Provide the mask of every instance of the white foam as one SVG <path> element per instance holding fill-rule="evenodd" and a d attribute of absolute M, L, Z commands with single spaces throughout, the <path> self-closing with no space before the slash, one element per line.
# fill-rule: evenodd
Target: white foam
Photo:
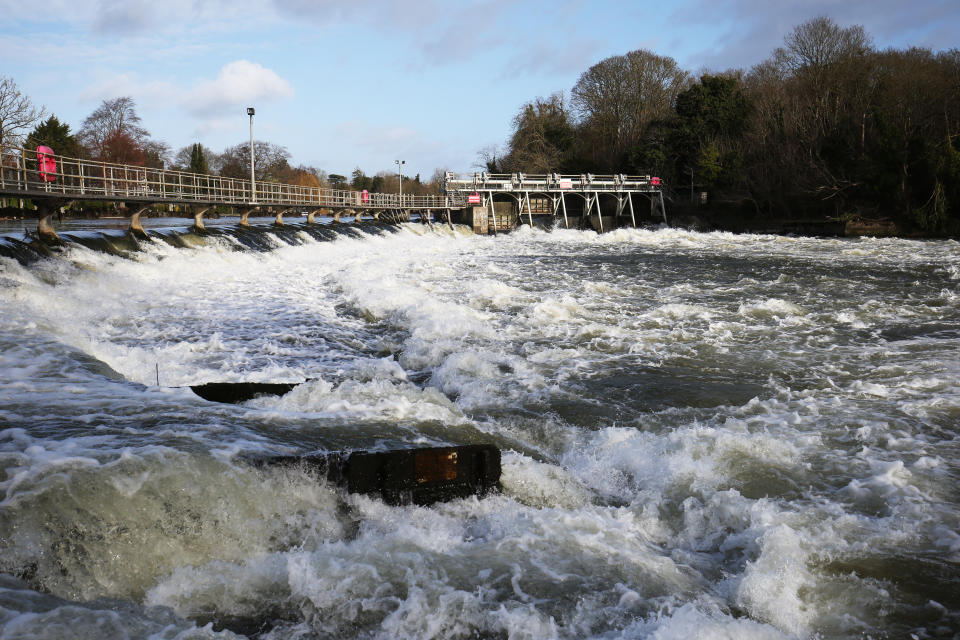
<path fill-rule="evenodd" d="M 768 622 L 784 632 L 796 636 L 805 636 L 809 634 L 817 613 L 802 596 L 802 592 L 814 587 L 816 579 L 808 569 L 808 553 L 804 550 L 803 537 L 785 524 L 767 530 L 759 541 L 761 552 L 756 560 L 749 562 L 743 575 L 733 588 L 736 602 L 757 619 Z"/>
<path fill-rule="evenodd" d="M 18 426 L 0 433 L 2 505 L 23 530 L 2 561 L 18 572 L 56 549 L 71 573 L 64 578 L 52 559 L 39 563 L 38 579 L 51 590 L 77 599 L 106 595 L 171 607 L 184 616 L 282 617 L 273 634 L 442 637 L 456 633 L 521 637 L 747 637 L 880 635 L 904 605 L 882 579 L 835 574 L 830 561 L 902 554 L 960 555 L 953 477 L 944 448 L 958 413 L 958 368 L 949 332 L 878 340 L 890 326 L 955 326 L 956 244 L 900 241 L 854 241 L 622 229 L 610 234 L 521 229 L 493 240 L 410 227 L 381 237 L 349 233 L 334 241 L 287 246 L 278 232 L 268 253 L 237 251 L 236 241 L 209 238 L 184 251 L 157 242 L 130 260 L 69 248 L 68 258 L 25 269 L 6 260 L 3 276 L 17 285 L 0 287 L 1 418 Z M 348 441 L 366 428 L 375 444 L 401 432 L 411 441 L 432 441 L 480 431 L 527 454 L 504 452 L 503 495 L 424 508 L 390 507 L 370 498 L 340 495 L 304 476 L 257 474 L 231 459 L 249 451 L 293 453 L 322 448 L 327 435 Z M 158 361 L 163 385 L 222 380 L 308 381 L 281 398 L 260 398 L 238 408 L 201 402 L 186 391 L 148 389 L 116 381 L 103 362 L 127 380 L 153 385 Z M 592 271 L 558 267 L 557 253 L 591 260 Z M 886 272 L 909 275 L 909 287 L 876 286 Z M 656 393 L 689 384 L 689 407 L 680 392 L 664 407 Z M 625 393 L 602 388 L 606 375 L 629 382 Z M 699 261 L 694 275 L 683 271 L 687 259 Z"/>

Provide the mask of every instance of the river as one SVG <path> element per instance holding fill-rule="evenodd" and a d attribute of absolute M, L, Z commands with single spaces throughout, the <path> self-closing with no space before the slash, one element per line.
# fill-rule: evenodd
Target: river
<path fill-rule="evenodd" d="M 7 638 L 695 638 L 955 638 L 960 620 L 960 243 L 895 239 L 834 239 L 623 229 L 608 233 L 523 228 L 497 237 L 474 236 L 461 227 L 291 224 L 282 230 L 217 228 L 201 237 L 171 225 L 138 243 L 103 228 L 65 232 L 66 247 L 38 259 L 11 235 L 0 244 L 0 370 L 0 636 Z M 500 493 L 430 506 L 390 506 L 375 498 L 345 493 L 301 468 L 252 466 L 249 456 L 448 444 L 493 443 L 504 452 Z M 233 405 L 204 402 L 185 385 L 219 381 L 303 382 L 289 393 Z"/>

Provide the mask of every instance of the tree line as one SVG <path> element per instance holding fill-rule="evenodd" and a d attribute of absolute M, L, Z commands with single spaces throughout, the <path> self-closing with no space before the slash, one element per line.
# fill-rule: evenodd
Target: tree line
<path fill-rule="evenodd" d="M 31 149 L 41 145 L 49 146 L 59 155 L 105 162 L 174 170 L 244 179 L 250 176 L 250 145 L 247 141 L 228 147 L 219 154 L 197 142 L 174 151 L 164 142 L 154 139 L 142 125 L 133 98 L 127 96 L 104 100 L 82 123 L 76 133 L 71 132 L 70 126 L 31 102 L 20 90 L 11 78 L 0 76 L 0 149 L 20 145 Z M 370 178 L 357 166 L 350 178 L 305 165 L 292 166 L 287 148 L 270 142 L 255 140 L 253 144 L 254 172 L 257 181 L 295 184 L 301 186 L 395 192 L 400 190 L 399 175 L 381 171 Z M 403 176 L 403 192 L 417 195 L 438 194 L 438 180 L 421 184 L 420 175 L 411 178 Z M 442 176 L 444 172 L 438 171 L 435 176 Z"/>
<path fill-rule="evenodd" d="M 532 100 L 518 110 L 503 154 L 494 147 L 479 152 L 483 167 L 494 172 L 622 173 L 659 175 L 669 187 L 675 201 L 698 200 L 707 191 L 713 209 L 726 209 L 757 218 L 796 219 L 890 218 L 902 228 L 929 233 L 960 234 L 960 49 L 936 53 L 920 48 L 877 50 L 862 26 L 840 27 L 829 18 L 818 17 L 794 28 L 769 58 L 747 70 L 736 69 L 694 77 L 671 59 L 643 49 L 604 59 L 581 74 L 568 99 L 561 93 Z"/>

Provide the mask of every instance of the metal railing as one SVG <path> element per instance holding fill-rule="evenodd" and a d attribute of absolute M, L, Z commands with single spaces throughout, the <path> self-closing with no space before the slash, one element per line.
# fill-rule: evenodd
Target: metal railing
<path fill-rule="evenodd" d="M 470 174 L 456 174 L 448 171 L 445 175 L 445 189 L 447 194 L 475 191 L 494 191 L 505 192 L 528 191 L 545 192 L 582 191 L 627 191 L 656 192 L 661 190 L 660 178 L 647 175 L 639 176 L 619 174 L 604 175 L 584 174 L 525 174 L 521 173 L 501 174 L 482 172 Z"/>
<path fill-rule="evenodd" d="M 444 196 L 426 196 L 371 193 L 261 181 L 256 182 L 256 201 L 252 199 L 251 180 L 104 162 L 48 154 L 42 162 L 36 151 L 19 148 L 9 148 L 0 152 L 0 196 L 31 198 L 60 198 L 82 200 L 112 200 L 147 203 L 196 204 L 246 206 L 278 206 L 343 209 L 348 208 L 378 210 L 463 208 L 466 198 L 458 193 Z"/>

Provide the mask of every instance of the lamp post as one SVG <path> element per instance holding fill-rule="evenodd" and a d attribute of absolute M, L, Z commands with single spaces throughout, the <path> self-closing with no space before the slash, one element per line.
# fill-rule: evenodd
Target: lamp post
<path fill-rule="evenodd" d="M 247 107 L 247 113 L 250 118 L 250 163 L 251 167 L 250 171 L 251 175 L 251 204 L 256 204 L 256 189 L 254 165 L 254 149 L 253 126 L 253 117 L 255 113 L 255 109 L 252 107 Z"/>
<path fill-rule="evenodd" d="M 405 163 L 405 160 L 394 160 L 398 167 L 399 185 L 399 192 L 401 205 L 402 207 L 402 167 Z"/>

